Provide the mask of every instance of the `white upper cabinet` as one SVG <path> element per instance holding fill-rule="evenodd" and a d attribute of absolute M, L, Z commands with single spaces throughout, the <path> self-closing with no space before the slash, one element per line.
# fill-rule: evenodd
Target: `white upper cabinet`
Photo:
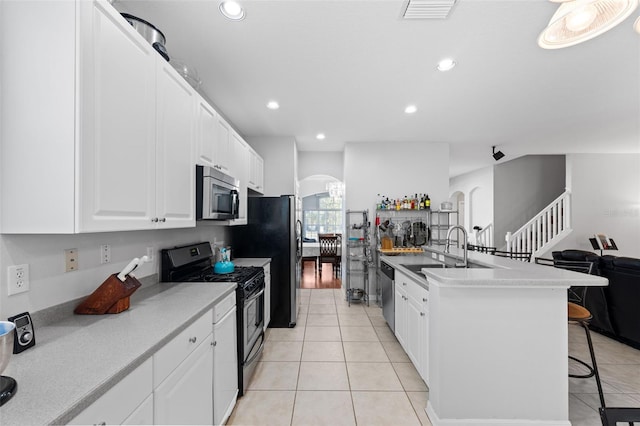
<path fill-rule="evenodd" d="M 0 26 L 3 54 L 2 78 L 3 96 L 2 121 L 3 125 L 2 190 L 2 233 L 68 233 L 133 230 L 166 227 L 195 226 L 193 200 L 195 124 L 195 93 L 106 0 L 93 1 L 3 2 Z M 29 31 L 18 24 L 26 20 L 35 24 Z"/>
<path fill-rule="evenodd" d="M 230 223 L 234 225 L 243 224 L 247 224 L 247 207 L 248 187 L 247 185 L 249 177 L 249 164 L 250 160 L 249 155 L 249 145 L 233 130 L 231 140 L 232 140 L 233 166 L 231 172 L 234 177 L 240 181 L 240 186 L 239 195 L 240 199 L 239 218 Z"/>
<path fill-rule="evenodd" d="M 157 60 L 162 63 L 158 70 L 157 87 L 157 143 L 156 150 L 157 154 L 156 169 L 156 217 L 159 222 L 172 228 L 195 226 L 195 168 L 193 162 L 195 123 L 196 94 L 192 87 L 158 54 Z"/>
<path fill-rule="evenodd" d="M 81 130 L 78 146 L 80 154 L 79 195 L 80 210 L 78 231 L 83 232 L 151 228 L 156 200 L 155 190 L 156 130 L 156 53 L 148 43 L 127 27 L 128 23 L 112 11 L 111 6 L 93 2 L 91 8 L 81 7 L 81 31 L 88 37 L 82 37 L 79 61 L 81 71 L 79 81 L 80 104 L 78 110 L 80 116 Z"/>
<path fill-rule="evenodd" d="M 198 96 L 197 103 L 197 146 L 196 163 L 203 166 L 213 167 L 215 165 L 214 161 L 215 155 L 215 146 L 217 139 L 218 114 L 202 97 Z"/>
<path fill-rule="evenodd" d="M 248 184 L 248 187 L 254 191 L 263 194 L 264 192 L 264 182 L 263 159 L 254 151 L 250 149 L 250 172 Z"/>
<path fill-rule="evenodd" d="M 230 139 L 232 130 L 230 126 L 222 116 L 218 115 L 216 127 L 217 127 L 215 144 L 214 147 L 214 163 L 213 167 L 227 174 L 230 174 L 231 168 L 230 164 L 231 160 L 231 139 Z"/>

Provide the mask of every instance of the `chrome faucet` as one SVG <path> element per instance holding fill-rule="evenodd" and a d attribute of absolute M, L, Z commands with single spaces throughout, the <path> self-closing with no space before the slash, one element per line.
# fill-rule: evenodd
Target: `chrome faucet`
<path fill-rule="evenodd" d="M 468 263 L 467 259 L 468 255 L 467 241 L 468 237 L 467 232 L 462 225 L 453 225 L 448 229 L 446 237 L 446 242 L 444 252 L 446 253 L 450 253 L 450 237 L 453 231 L 457 229 L 462 231 L 463 235 L 463 245 L 464 255 L 463 264 L 456 263 L 455 267 L 456 266 L 462 266 L 466 268 L 468 267 Z"/>

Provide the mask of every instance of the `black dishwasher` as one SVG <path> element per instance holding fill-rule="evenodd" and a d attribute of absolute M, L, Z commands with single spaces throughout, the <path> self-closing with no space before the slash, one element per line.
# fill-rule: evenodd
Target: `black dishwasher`
<path fill-rule="evenodd" d="M 392 331 L 395 331 L 394 285 L 394 275 L 395 271 L 394 268 L 383 261 L 380 261 L 380 267 L 377 273 L 378 284 L 381 288 L 382 292 L 382 303 L 383 315 Z"/>

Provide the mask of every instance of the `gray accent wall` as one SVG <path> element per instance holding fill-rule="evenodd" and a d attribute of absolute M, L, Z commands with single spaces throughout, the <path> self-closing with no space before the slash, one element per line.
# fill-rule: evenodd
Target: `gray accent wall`
<path fill-rule="evenodd" d="M 564 155 L 532 155 L 519 158 L 494 166 L 494 241 L 496 246 L 500 248 L 506 246 L 505 237 L 507 232 L 513 232 L 517 230 L 550 203 L 565 191 L 566 161 Z"/>

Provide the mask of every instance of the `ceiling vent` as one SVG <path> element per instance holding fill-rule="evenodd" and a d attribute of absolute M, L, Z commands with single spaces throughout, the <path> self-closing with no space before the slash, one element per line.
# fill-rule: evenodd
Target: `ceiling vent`
<path fill-rule="evenodd" d="M 406 19 L 446 19 L 457 0 L 409 0 L 403 16 Z"/>

